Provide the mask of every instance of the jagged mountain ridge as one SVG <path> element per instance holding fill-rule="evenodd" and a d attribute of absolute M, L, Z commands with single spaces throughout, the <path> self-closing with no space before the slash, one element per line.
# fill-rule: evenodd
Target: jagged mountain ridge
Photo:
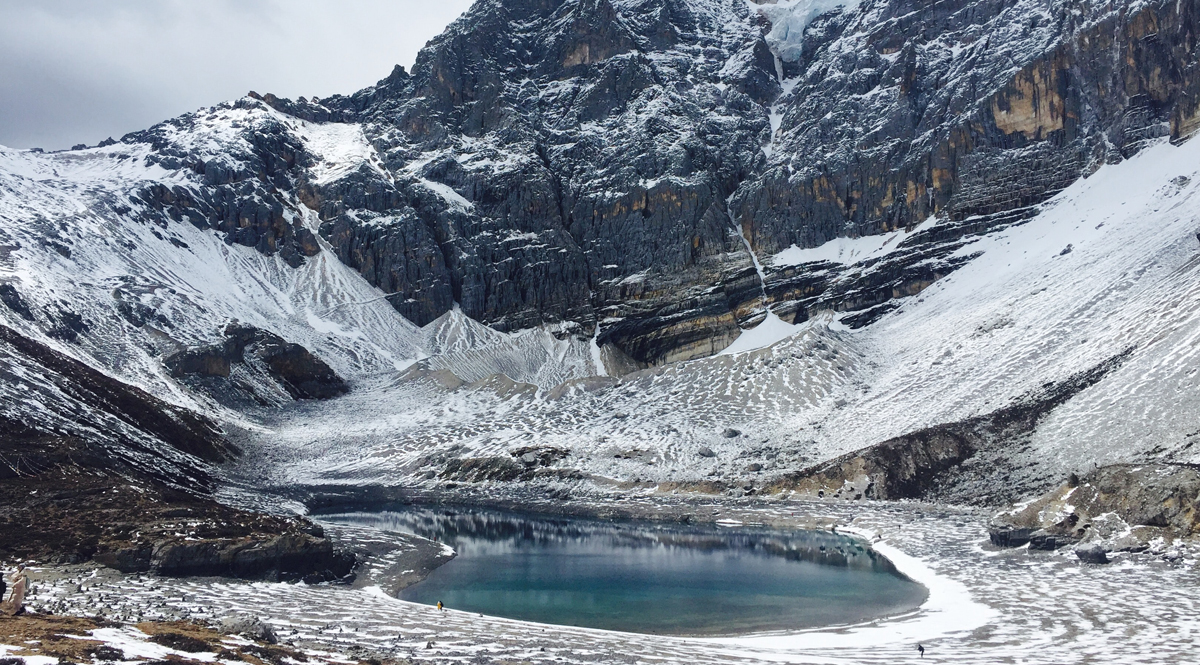
<path fill-rule="evenodd" d="M 715 353 L 763 315 L 759 286 L 741 236 L 761 255 L 909 227 L 938 212 L 955 220 L 990 215 L 939 237 L 910 239 L 911 255 L 856 275 L 832 266 L 767 265 L 767 292 L 777 314 L 792 323 L 824 310 L 863 310 L 918 291 L 958 266 L 943 259 L 960 246 L 955 237 L 1002 227 L 1097 165 L 1127 156 L 1155 137 L 1188 135 L 1195 122 L 1187 91 L 1193 84 L 1195 13 L 1182 4 L 960 3 L 871 3 L 826 13 L 781 43 L 754 6 L 742 2 L 653 0 L 641 2 L 479 3 L 423 51 L 411 75 L 399 69 L 380 84 L 349 97 L 297 102 L 266 98 L 275 108 L 305 119 L 361 124 L 373 165 L 333 179 L 296 176 L 301 200 L 321 213 L 323 234 L 341 259 L 388 293 L 400 313 L 422 325 L 459 304 L 469 316 L 504 331 L 568 320 L 641 363 L 657 363 Z M 289 233 L 237 239 L 286 245 Z M 289 144 L 274 161 L 286 164 L 298 147 Z"/>
<path fill-rule="evenodd" d="M 469 316 L 504 330 L 568 319 L 589 335 L 599 318 L 624 316 L 615 304 L 649 299 L 652 313 L 675 299 L 690 299 L 728 319 L 729 298 L 705 293 L 713 283 L 740 277 L 734 290 L 758 291 L 749 262 L 723 210 L 723 200 L 752 167 L 769 126 L 760 103 L 777 92 L 771 57 L 752 14 L 737 3 L 668 3 L 616 6 L 604 3 L 479 3 L 422 53 L 411 77 L 400 71 L 376 87 L 346 99 L 322 99 L 320 108 L 280 103 L 281 109 L 314 118 L 331 116 L 361 122 L 391 171 L 416 176 L 418 189 L 431 180 L 466 195 L 470 208 L 450 196 L 448 210 L 426 226 L 414 223 L 428 209 L 396 207 L 353 215 L 360 192 L 380 183 L 348 182 L 315 197 L 341 256 L 352 265 L 383 264 L 384 255 L 362 257 L 345 246 L 377 231 L 380 213 L 394 218 L 387 233 L 404 234 L 406 246 L 441 246 L 446 273 L 404 313 L 419 322 L 430 320 L 455 300 Z M 666 283 L 647 286 L 645 276 L 651 272 L 670 276 Z M 720 349 L 701 337 L 702 354 Z M 497 47 L 495 34 L 511 40 Z M 415 287 L 395 284 L 411 296 Z M 737 332 L 727 319 L 723 333 Z M 364 214 L 373 221 L 363 230 Z"/>

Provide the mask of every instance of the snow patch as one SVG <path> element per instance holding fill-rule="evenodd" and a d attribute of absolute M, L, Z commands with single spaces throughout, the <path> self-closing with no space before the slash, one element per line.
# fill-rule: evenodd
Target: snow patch
<path fill-rule="evenodd" d="M 320 186 L 337 180 L 358 169 L 361 165 L 366 164 L 387 179 L 391 179 L 378 163 L 378 155 L 365 136 L 362 126 L 357 124 L 327 123 L 322 124 L 299 121 L 293 121 L 294 131 L 304 141 L 306 149 L 320 159 L 311 170 L 314 182 Z"/>
<path fill-rule="evenodd" d="M 149 635 L 135 628 L 130 627 L 102 628 L 91 631 L 91 638 L 100 641 L 123 652 L 128 660 L 144 659 L 155 660 L 165 660 L 169 655 L 191 660 L 206 662 L 215 662 L 217 657 L 217 653 L 188 653 L 162 646 L 149 641 Z"/>
<path fill-rule="evenodd" d="M 463 212 L 473 210 L 474 206 L 472 203 L 448 185 L 430 180 L 425 178 L 420 178 L 419 182 L 424 186 L 442 198 L 448 204 L 453 208 Z"/>
<path fill-rule="evenodd" d="M 793 245 L 769 258 L 770 264 L 777 267 L 792 266 L 816 262 L 830 262 L 845 265 L 850 265 L 875 256 L 881 256 L 895 249 L 911 231 L 905 230 L 898 230 L 888 233 L 851 238 L 847 237 L 839 237 L 813 248 L 803 248 Z M 932 217 L 913 229 L 918 230 L 931 226 L 934 222 Z"/>
<path fill-rule="evenodd" d="M 731 355 L 768 347 L 795 334 L 804 328 L 803 324 L 799 325 L 786 323 L 769 309 L 763 322 L 753 328 L 743 330 L 736 340 L 718 355 Z"/>

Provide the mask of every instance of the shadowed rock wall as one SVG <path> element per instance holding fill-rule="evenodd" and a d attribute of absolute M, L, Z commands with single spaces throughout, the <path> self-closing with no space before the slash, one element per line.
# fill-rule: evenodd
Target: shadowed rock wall
<path fill-rule="evenodd" d="M 798 321 L 827 310 L 846 312 L 850 326 L 869 325 L 902 298 L 919 292 L 963 263 L 952 256 L 968 235 L 991 232 L 1030 217 L 1040 203 L 1076 179 L 1161 139 L 1183 140 L 1200 126 L 1197 0 L 1106 4 L 1012 0 L 876 0 L 819 17 L 785 46 L 769 41 L 767 21 L 742 0 L 654 0 L 615 4 L 605 0 L 481 0 L 422 51 L 411 73 L 399 67 L 377 85 L 349 96 L 294 101 L 256 95 L 271 108 L 304 121 L 360 124 L 372 155 L 360 168 L 326 181 L 313 176 L 317 156 L 280 121 L 260 126 L 219 159 L 167 140 L 199 120 L 187 117 L 124 139 L 151 143 L 154 161 L 203 174 L 203 188 L 149 186 L 139 198 L 164 222 L 185 219 L 297 264 L 320 248 L 302 219 L 315 211 L 320 234 L 339 258 L 385 292 L 398 312 L 423 326 L 458 304 L 467 315 L 504 331 L 566 321 L 575 333 L 612 345 L 637 362 L 653 364 L 715 353 L 764 316 L 762 288 L 742 236 L 762 258 L 793 245 L 812 248 L 835 238 L 906 230 L 937 214 L 939 225 L 904 237 L 892 254 L 855 267 L 829 263 L 766 266 L 766 303 L 787 321 Z"/>

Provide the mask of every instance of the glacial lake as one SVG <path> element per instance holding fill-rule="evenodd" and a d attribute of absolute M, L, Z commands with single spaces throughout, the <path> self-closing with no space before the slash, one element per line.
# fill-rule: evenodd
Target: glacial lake
<path fill-rule="evenodd" d="M 459 555 L 418 583 L 399 592 L 401 599 L 432 605 L 440 601 L 450 609 L 535 622 L 652 634 L 685 635 L 731 635 L 851 624 L 913 610 L 926 600 L 927 589 L 898 573 L 892 563 L 860 542 L 830 532 L 769 530 L 765 528 L 665 526 L 661 524 L 538 517 L 490 510 L 407 507 L 387 512 L 362 512 L 323 517 L 332 521 L 418 535 L 450 545 Z"/>

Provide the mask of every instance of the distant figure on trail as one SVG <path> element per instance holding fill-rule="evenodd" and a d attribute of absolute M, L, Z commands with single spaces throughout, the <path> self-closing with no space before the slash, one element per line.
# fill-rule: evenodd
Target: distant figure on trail
<path fill-rule="evenodd" d="M 923 658 L 924 652 L 925 652 L 925 648 L 920 644 L 917 645 L 917 651 L 918 649 L 921 658 Z"/>
<path fill-rule="evenodd" d="M 10 597 L 7 601 L 0 603 L 0 615 L 11 616 L 16 616 L 24 612 L 23 605 L 29 582 L 27 573 L 24 564 L 18 564 L 17 569 L 10 577 L 9 581 L 12 585 L 12 589 Z"/>
<path fill-rule="evenodd" d="M 436 605 L 437 609 L 440 611 L 444 611 L 444 607 L 442 602 L 439 600 Z"/>

